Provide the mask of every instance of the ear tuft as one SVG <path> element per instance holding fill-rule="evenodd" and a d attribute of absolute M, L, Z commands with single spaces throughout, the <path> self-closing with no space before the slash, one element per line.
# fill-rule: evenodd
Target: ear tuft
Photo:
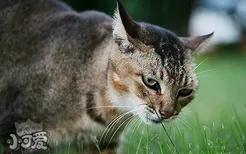
<path fill-rule="evenodd" d="M 129 40 L 130 38 L 134 38 L 137 36 L 138 32 L 138 28 L 139 26 L 128 14 L 119 0 L 117 0 L 117 9 L 114 16 L 113 37 L 115 41 L 118 45 L 119 46 L 121 51 L 123 52 L 130 53 L 134 52 L 135 48 L 134 47 L 130 42 Z"/>
<path fill-rule="evenodd" d="M 117 0 L 117 4 L 118 16 L 120 19 L 128 35 L 132 38 L 136 38 L 139 30 L 139 26 L 129 15 L 126 11 L 122 4 L 119 0 Z"/>
<path fill-rule="evenodd" d="M 127 34 L 124 27 L 120 17 L 118 9 L 115 11 L 114 18 L 113 33 L 114 41 L 115 39 L 116 43 L 120 43 L 120 42 L 128 40 L 127 35 Z"/>
<path fill-rule="evenodd" d="M 206 47 L 206 46 L 211 39 L 214 33 L 213 31 L 212 33 L 205 35 L 193 37 L 181 38 L 182 41 L 192 50 L 192 54 L 194 55 L 199 51 L 205 47 Z"/>

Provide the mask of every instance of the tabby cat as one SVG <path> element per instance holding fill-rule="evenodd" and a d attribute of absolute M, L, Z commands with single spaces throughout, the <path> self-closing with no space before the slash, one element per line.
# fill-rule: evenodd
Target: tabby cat
<path fill-rule="evenodd" d="M 51 147 L 57 142 L 66 144 L 73 141 L 83 141 L 85 153 L 98 153 L 94 142 L 102 137 L 102 133 L 113 119 L 119 116 L 129 117 L 133 115 L 139 116 L 143 121 L 153 123 L 162 123 L 176 118 L 181 110 L 185 106 L 193 99 L 198 87 L 198 81 L 194 72 L 192 61 L 198 50 L 212 37 L 213 33 L 207 35 L 195 37 L 180 37 L 165 29 L 152 24 L 135 22 L 127 13 L 120 2 L 118 1 L 114 20 L 106 14 L 95 11 L 87 11 L 78 13 L 62 2 L 55 0 L 0 0 L 0 134 L 0 138 L 4 144 L 10 133 L 16 132 L 15 123 L 25 122 L 29 119 L 37 124 L 42 122 L 44 130 L 49 133 Z M 118 143 L 121 132 L 117 133 L 109 144 L 110 136 L 99 143 L 101 150 L 110 154 Z"/>

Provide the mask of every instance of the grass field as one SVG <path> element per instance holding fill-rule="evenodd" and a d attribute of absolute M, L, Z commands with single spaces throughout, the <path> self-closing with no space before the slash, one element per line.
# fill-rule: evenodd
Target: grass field
<path fill-rule="evenodd" d="M 173 153 L 192 154 L 209 154 L 224 153 L 241 154 L 246 153 L 246 91 L 246 54 L 244 54 L 238 50 L 230 49 L 226 48 L 211 55 L 202 56 L 196 59 L 196 63 L 201 65 L 196 69 L 200 82 L 200 88 L 194 101 L 185 108 L 179 118 L 170 123 L 165 123 L 164 126 L 171 139 L 175 146 L 174 147 L 161 125 L 151 125 L 141 124 L 138 119 L 132 121 L 132 124 L 128 126 L 128 130 L 124 133 L 123 154 L 169 154 Z M 56 154 L 77 154 L 76 150 L 69 144 L 65 147 L 57 146 Z"/>
<path fill-rule="evenodd" d="M 194 101 L 185 108 L 179 119 L 178 119 L 173 122 L 165 124 L 164 125 L 176 148 L 174 148 L 164 130 L 161 126 L 145 125 L 143 124 L 139 126 L 137 120 L 125 135 L 124 148 L 124 154 L 128 153 L 151 154 L 188 153 L 201 154 L 230 153 L 236 153 L 234 154 L 246 153 L 246 93 L 246 55 L 236 50 L 229 50 L 223 49 L 223 51 L 210 55 L 199 57 L 196 61 L 197 64 L 204 61 L 196 70 L 200 81 L 200 88 Z"/>

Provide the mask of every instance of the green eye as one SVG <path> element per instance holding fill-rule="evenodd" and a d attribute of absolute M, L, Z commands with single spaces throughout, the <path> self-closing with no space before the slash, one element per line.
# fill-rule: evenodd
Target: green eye
<path fill-rule="evenodd" d="M 180 89 L 178 93 L 178 96 L 181 97 L 186 97 L 192 94 L 193 90 L 191 89 L 183 88 L 185 89 Z"/>
<path fill-rule="evenodd" d="M 148 87 L 155 90 L 159 90 L 160 88 L 159 83 L 155 80 L 154 79 L 143 76 L 142 79 L 144 84 Z"/>

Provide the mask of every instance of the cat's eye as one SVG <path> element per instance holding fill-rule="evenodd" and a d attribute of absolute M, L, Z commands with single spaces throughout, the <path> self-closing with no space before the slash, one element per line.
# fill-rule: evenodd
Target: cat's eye
<path fill-rule="evenodd" d="M 143 76 L 142 79 L 144 84 L 148 87 L 155 90 L 159 90 L 160 88 L 159 83 L 155 80 L 151 78 Z"/>
<path fill-rule="evenodd" d="M 180 89 L 178 93 L 178 97 L 186 97 L 192 94 L 193 92 L 193 90 L 192 89 L 184 88 L 182 89 Z"/>

